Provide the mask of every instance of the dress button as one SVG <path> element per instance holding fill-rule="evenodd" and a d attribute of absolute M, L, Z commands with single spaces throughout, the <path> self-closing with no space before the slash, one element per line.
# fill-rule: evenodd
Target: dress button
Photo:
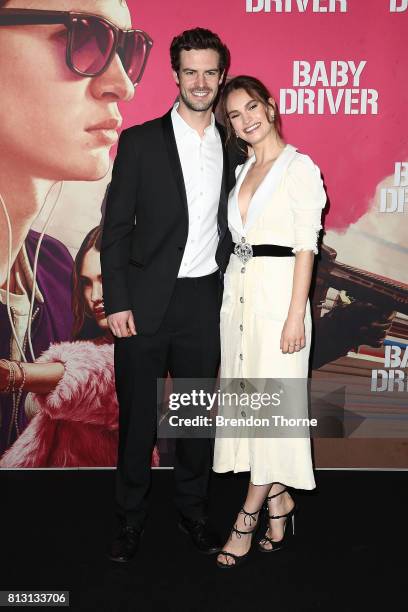
<path fill-rule="evenodd" d="M 243 303 L 244 303 L 244 298 L 242 297 L 240 297 L 240 302 Z"/>
<path fill-rule="evenodd" d="M 240 385 L 241 389 L 245 389 L 245 383 L 242 381 L 241 380 Z"/>
<path fill-rule="evenodd" d="M 242 352 L 239 356 L 240 360 L 243 360 L 243 355 Z"/>
<path fill-rule="evenodd" d="M 243 330 L 243 326 L 244 325 L 240 324 L 240 329 L 241 333 Z"/>
<path fill-rule="evenodd" d="M 241 273 L 245 273 L 245 269 L 246 271 L 245 267 L 242 267 L 241 269 Z"/>
<path fill-rule="evenodd" d="M 241 411 L 241 415 L 242 417 L 246 417 L 246 415 L 245 411 Z"/>
<path fill-rule="evenodd" d="M 242 237 L 241 240 L 242 243 L 245 243 L 246 242 L 246 238 L 244 237 Z"/>

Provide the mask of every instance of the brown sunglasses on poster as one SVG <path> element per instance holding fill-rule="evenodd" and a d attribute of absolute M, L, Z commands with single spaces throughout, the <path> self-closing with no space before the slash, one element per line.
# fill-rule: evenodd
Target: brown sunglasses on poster
<path fill-rule="evenodd" d="M 65 26 L 67 31 L 66 50 L 66 64 L 78 76 L 93 77 L 100 75 L 107 70 L 116 53 L 120 58 L 127 75 L 134 85 L 138 84 L 142 77 L 153 42 L 145 31 L 135 29 L 123 30 L 102 16 L 79 12 L 18 9 L 0 9 L 0 26 L 7 26 L 60 24 Z"/>

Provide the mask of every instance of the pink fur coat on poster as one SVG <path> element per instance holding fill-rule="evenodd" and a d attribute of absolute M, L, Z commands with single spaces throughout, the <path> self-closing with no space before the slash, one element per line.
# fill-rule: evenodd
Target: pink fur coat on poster
<path fill-rule="evenodd" d="M 0 468 L 19 467 L 108 467 L 116 466 L 118 441 L 118 406 L 114 381 L 114 345 L 109 343 L 97 344 L 91 341 L 77 341 L 54 344 L 35 361 L 43 363 L 59 361 L 64 364 L 65 372 L 55 388 L 47 394 L 31 394 L 38 411 L 13 445 L 4 454 L 0 462 Z M 156 466 L 160 463 L 156 447 L 152 457 L 152 465 Z"/>

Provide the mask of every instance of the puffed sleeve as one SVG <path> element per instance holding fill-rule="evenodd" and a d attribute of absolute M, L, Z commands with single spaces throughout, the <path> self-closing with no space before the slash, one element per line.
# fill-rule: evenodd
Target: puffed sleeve
<path fill-rule="evenodd" d="M 304 250 L 310 250 L 318 254 L 317 241 L 321 227 L 321 215 L 327 199 L 322 180 L 320 170 L 308 155 L 298 154 L 287 169 L 287 187 L 294 219 L 295 233 L 295 244 L 291 252 L 295 253 Z"/>

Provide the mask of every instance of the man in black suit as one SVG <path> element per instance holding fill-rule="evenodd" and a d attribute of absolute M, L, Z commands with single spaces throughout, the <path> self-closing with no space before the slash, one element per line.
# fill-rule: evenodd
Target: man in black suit
<path fill-rule="evenodd" d="M 116 561 L 128 561 L 136 551 L 147 512 L 151 456 L 156 438 L 157 379 L 165 378 L 168 372 L 174 378 L 215 378 L 218 370 L 220 349 L 219 342 L 220 270 L 225 267 L 230 240 L 227 224 L 227 202 L 230 172 L 237 162 L 228 155 L 223 128 L 215 122 L 212 108 L 229 63 L 229 52 L 218 36 L 207 30 L 198 28 L 184 32 L 173 40 L 170 51 L 174 79 L 179 88 L 179 102 L 163 117 L 122 131 L 107 200 L 101 251 L 104 304 L 110 328 L 115 337 L 115 377 L 119 408 L 119 445 L 116 481 L 116 501 L 122 527 L 112 546 L 110 558 Z M 213 448 L 209 439 L 177 439 L 174 470 L 176 494 L 175 499 L 180 515 L 180 528 L 191 536 L 192 541 L 201 552 L 215 553 L 221 548 L 217 538 L 209 529 L 206 520 L 206 498 Z"/>

